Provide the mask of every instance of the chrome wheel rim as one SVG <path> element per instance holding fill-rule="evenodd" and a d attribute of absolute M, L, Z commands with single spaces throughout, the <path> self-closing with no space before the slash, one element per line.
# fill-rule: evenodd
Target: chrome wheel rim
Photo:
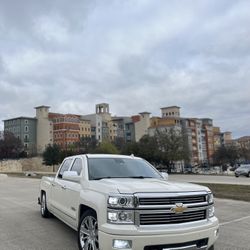
<path fill-rule="evenodd" d="M 42 195 L 41 206 L 41 212 L 43 216 L 45 212 L 46 204 L 45 195 Z"/>
<path fill-rule="evenodd" d="M 79 235 L 81 247 L 84 250 L 99 250 L 98 237 L 98 226 L 96 218 L 95 218 L 92 216 L 86 216 L 83 220 L 81 224 L 80 229 Z"/>

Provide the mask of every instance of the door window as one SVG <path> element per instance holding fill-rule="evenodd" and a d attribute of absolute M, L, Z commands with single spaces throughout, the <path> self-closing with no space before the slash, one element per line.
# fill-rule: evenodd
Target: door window
<path fill-rule="evenodd" d="M 76 171 L 78 175 L 79 176 L 80 176 L 82 169 L 82 160 L 78 158 L 76 158 L 72 166 L 70 171 Z"/>
<path fill-rule="evenodd" d="M 63 163 L 60 169 L 58 176 L 58 178 L 62 178 L 63 173 L 68 170 L 71 164 L 72 160 L 73 159 L 66 159 Z"/>

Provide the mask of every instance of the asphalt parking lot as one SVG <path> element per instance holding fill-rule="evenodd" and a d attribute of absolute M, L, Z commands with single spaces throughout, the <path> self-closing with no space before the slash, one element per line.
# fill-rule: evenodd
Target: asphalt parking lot
<path fill-rule="evenodd" d="M 41 218 L 37 201 L 40 180 L 36 179 L 20 178 L 9 177 L 7 178 L 0 178 L 0 250 L 77 250 L 76 237 L 76 232 L 55 218 L 47 219 Z M 237 201 L 216 199 L 216 214 L 220 221 L 220 235 L 216 245 L 216 249 L 224 250 L 243 250 L 250 249 L 250 203 Z"/>

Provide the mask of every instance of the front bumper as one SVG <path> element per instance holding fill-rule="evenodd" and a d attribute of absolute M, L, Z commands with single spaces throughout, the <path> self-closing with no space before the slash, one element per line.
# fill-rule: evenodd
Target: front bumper
<path fill-rule="evenodd" d="M 157 234 L 156 235 L 152 228 L 152 232 L 151 235 L 148 230 L 147 233 L 143 235 L 138 235 L 138 230 L 136 236 L 132 231 L 130 235 L 119 234 L 119 229 L 112 234 L 107 232 L 99 231 L 99 242 L 100 250 L 111 250 L 117 248 L 113 248 L 113 240 L 128 240 L 132 241 L 132 248 L 126 250 L 165 250 L 169 249 L 174 250 L 181 249 L 186 250 L 207 249 L 214 244 L 218 236 L 218 230 L 219 226 L 217 218 L 213 217 L 207 224 L 206 221 L 203 227 L 192 227 L 183 229 L 181 225 L 180 226 L 179 232 L 176 230 L 172 231 L 168 229 L 162 231 Z M 196 242 L 199 242 L 198 245 L 197 247 Z M 204 239 L 205 243 L 201 241 Z M 201 243 L 202 246 L 199 245 Z M 124 250 L 126 249 L 119 249 Z"/>

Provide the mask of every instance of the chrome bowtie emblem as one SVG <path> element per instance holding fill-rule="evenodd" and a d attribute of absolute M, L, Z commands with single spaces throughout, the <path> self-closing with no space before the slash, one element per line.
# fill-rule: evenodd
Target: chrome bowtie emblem
<path fill-rule="evenodd" d="M 186 209 L 187 211 L 187 207 L 182 204 L 184 203 L 176 203 L 174 208 L 173 206 L 170 210 L 171 212 L 178 213 L 183 213 Z"/>

